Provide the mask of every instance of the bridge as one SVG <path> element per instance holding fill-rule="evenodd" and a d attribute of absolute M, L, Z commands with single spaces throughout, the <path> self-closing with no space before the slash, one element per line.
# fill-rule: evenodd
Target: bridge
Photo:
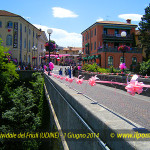
<path fill-rule="evenodd" d="M 141 138 L 138 141 L 137 133 L 140 137 L 144 130 L 145 135 L 147 133 L 150 135 L 148 130 L 150 126 L 149 124 L 150 110 L 149 112 L 150 105 L 150 101 L 149 97 L 144 96 L 140 95 L 131 96 L 127 93 L 123 91 L 102 85 L 98 85 L 91 87 L 85 83 L 81 86 L 74 83 L 69 84 L 62 80 L 44 74 L 45 82 L 45 89 L 51 112 L 51 118 L 53 118 L 53 121 L 51 125 L 52 129 L 56 126 L 61 136 L 60 136 L 64 149 L 80 150 L 112 149 L 116 150 L 121 149 L 137 149 L 141 150 L 145 149 L 149 149 L 150 145 L 149 139 L 145 138 Z M 130 134 L 131 138 L 118 138 L 118 133 L 125 133 Z M 90 92 L 90 95 L 86 94 Z"/>
<path fill-rule="evenodd" d="M 150 100 L 148 96 L 139 95 L 131 96 L 125 91 L 103 85 L 96 84 L 96 86 L 92 87 L 85 82 L 81 86 L 77 84 L 73 80 L 73 84 L 60 79 L 49 76 L 44 72 L 45 83 L 44 87 L 46 96 L 49 104 L 50 112 L 50 128 L 51 132 L 56 132 L 56 127 L 59 134 L 60 140 L 59 144 L 62 145 L 62 149 L 69 150 L 67 149 L 74 150 L 110 150 L 108 149 L 117 150 L 124 150 L 128 149 L 131 150 L 135 149 L 142 150 L 148 150 L 150 146 L 150 135 L 149 131 L 150 123 Z M 34 72 L 22 72 L 27 76 L 31 75 Z M 59 68 L 55 67 L 54 69 L 54 73 L 58 73 Z M 123 134 L 126 138 L 120 138 Z"/>

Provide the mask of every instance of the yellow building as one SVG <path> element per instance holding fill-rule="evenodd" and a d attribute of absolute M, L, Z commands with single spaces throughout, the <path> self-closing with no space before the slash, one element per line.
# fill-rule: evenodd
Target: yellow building
<path fill-rule="evenodd" d="M 4 10 L 0 10 L 0 38 L 2 39 L 3 43 L 2 45 L 9 48 L 9 51 L 11 51 L 12 57 L 12 59 L 17 59 L 17 60 L 19 64 L 23 64 L 40 65 L 41 61 L 40 59 L 41 55 L 41 48 L 44 49 L 44 45 L 47 40 L 45 33 L 44 33 L 22 17 L 18 15 Z"/>

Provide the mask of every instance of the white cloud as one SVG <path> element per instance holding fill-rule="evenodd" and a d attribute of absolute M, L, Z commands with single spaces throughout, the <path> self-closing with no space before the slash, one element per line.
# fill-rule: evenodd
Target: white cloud
<path fill-rule="evenodd" d="M 78 17 L 78 15 L 71 11 L 70 10 L 59 7 L 54 7 L 52 8 L 53 12 L 53 16 L 57 18 L 74 18 Z"/>
<path fill-rule="evenodd" d="M 97 22 L 101 21 L 105 20 L 104 19 L 100 17 L 100 18 L 96 20 Z"/>
<path fill-rule="evenodd" d="M 70 46 L 75 47 L 81 47 L 82 45 L 82 38 L 81 34 L 75 33 L 74 32 L 70 33 L 62 29 L 55 28 L 51 28 L 53 31 L 51 37 L 51 39 L 55 41 L 57 45 L 58 44 L 60 46 L 66 47 Z M 48 38 L 47 29 L 49 29 L 49 27 L 35 24 L 33 25 L 35 26 L 39 29 L 42 29 L 44 32 L 45 30 L 45 32 Z"/>
<path fill-rule="evenodd" d="M 133 21 L 141 21 L 141 17 L 144 17 L 142 15 L 138 14 L 122 14 L 118 15 L 118 17 L 126 20 L 127 19 L 131 19 Z"/>

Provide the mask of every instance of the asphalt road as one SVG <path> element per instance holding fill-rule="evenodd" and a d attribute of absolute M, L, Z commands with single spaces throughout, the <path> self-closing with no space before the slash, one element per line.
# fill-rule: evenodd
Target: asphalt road
<path fill-rule="evenodd" d="M 86 95 L 91 98 L 95 101 L 113 111 L 114 113 L 119 114 L 124 117 L 142 126 L 143 128 L 150 129 L 150 97 L 148 97 L 136 94 L 137 95 L 133 96 L 130 95 L 126 92 L 119 89 L 114 88 L 98 84 L 92 87 L 85 81 L 84 82 L 82 85 L 78 85 L 74 80 L 70 85 L 70 83 L 63 80 L 57 79 L 59 80 L 65 84 L 66 84 L 72 88 Z M 53 73 L 58 74 L 59 69 L 60 67 L 59 66 L 55 66 Z M 63 68 L 68 68 L 64 66 L 63 67 L 62 67 L 64 72 L 65 69 Z"/>

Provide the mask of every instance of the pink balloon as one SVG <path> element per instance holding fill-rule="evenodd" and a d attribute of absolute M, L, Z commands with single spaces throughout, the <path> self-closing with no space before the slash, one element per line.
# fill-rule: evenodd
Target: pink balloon
<path fill-rule="evenodd" d="M 139 77 L 136 75 L 134 75 L 131 79 L 131 80 L 125 88 L 130 95 L 134 96 L 136 92 L 137 93 L 139 94 L 142 93 L 144 85 L 143 82 L 139 82 L 135 80 Z"/>
<path fill-rule="evenodd" d="M 125 63 L 121 63 L 119 67 L 121 70 L 124 69 L 126 69 Z"/>
<path fill-rule="evenodd" d="M 96 74 L 95 76 L 90 78 L 88 81 L 89 85 L 93 86 L 96 85 L 95 81 L 100 78 L 97 78 Z"/>
<path fill-rule="evenodd" d="M 71 84 L 72 83 L 74 79 L 73 78 L 69 78 L 68 80 Z"/>
<path fill-rule="evenodd" d="M 53 70 L 54 66 L 55 65 L 51 62 L 50 61 L 49 66 L 50 70 Z"/>

